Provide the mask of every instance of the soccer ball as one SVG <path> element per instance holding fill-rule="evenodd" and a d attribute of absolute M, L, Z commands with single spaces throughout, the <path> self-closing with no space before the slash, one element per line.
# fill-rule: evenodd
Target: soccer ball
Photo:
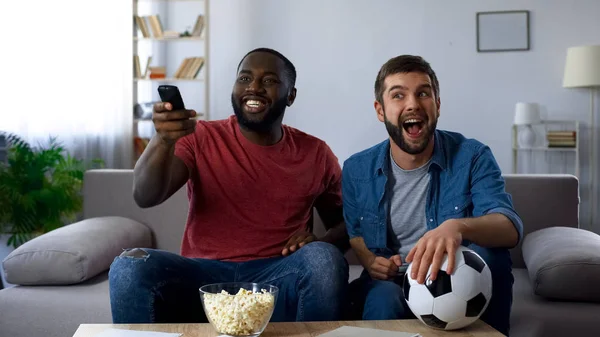
<path fill-rule="evenodd" d="M 443 263 L 434 282 L 429 280 L 430 270 L 428 271 L 424 284 L 419 284 L 416 280 L 411 278 L 412 262 L 408 267 L 403 280 L 403 295 L 411 311 L 424 324 L 432 328 L 444 330 L 453 330 L 463 328 L 477 321 L 488 305 L 492 294 L 492 281 L 491 272 L 488 266 L 482 258 L 472 250 L 460 245 L 456 252 L 455 267 L 452 275 L 446 274 L 447 264 L 447 253 L 444 257 Z"/>

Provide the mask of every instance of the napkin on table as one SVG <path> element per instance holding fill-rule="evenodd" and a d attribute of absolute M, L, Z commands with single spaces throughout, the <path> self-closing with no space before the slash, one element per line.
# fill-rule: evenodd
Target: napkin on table
<path fill-rule="evenodd" d="M 422 337 L 419 333 L 409 333 L 405 332 L 384 330 L 367 328 L 356 327 L 348 326 L 343 326 L 339 328 L 317 336 L 322 337 L 361 337 L 365 336 L 374 337 Z"/>

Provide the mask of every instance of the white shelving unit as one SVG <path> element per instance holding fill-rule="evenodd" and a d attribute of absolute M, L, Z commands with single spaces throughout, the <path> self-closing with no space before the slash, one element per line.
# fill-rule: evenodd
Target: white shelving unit
<path fill-rule="evenodd" d="M 512 135 L 513 173 L 570 173 L 580 178 L 580 126 L 578 121 L 572 120 L 547 120 L 532 126 L 536 134 L 536 144 L 530 147 L 523 147 L 518 144 L 519 125 L 513 125 L 512 130 Z M 554 145 L 548 138 L 548 132 L 573 132 L 575 136 L 572 145 Z M 541 170 L 534 167 L 544 166 Z M 522 170 L 521 166 L 529 166 Z"/>
<path fill-rule="evenodd" d="M 208 119 L 209 95 L 209 19 L 209 0 L 132 0 L 133 12 L 133 33 L 132 38 L 133 50 L 134 65 L 132 72 L 134 110 L 137 104 L 151 103 L 160 101 L 157 90 L 158 86 L 162 84 L 169 84 L 178 86 L 187 109 L 194 109 L 198 114 L 197 119 Z M 132 167 L 138 159 L 148 142 L 155 132 L 152 122 L 147 116 L 141 116 L 132 112 L 133 138 L 133 156 Z M 188 76 L 184 75 L 184 60 L 192 58 L 201 58 L 203 61 L 198 72 L 198 64 L 193 64 L 190 60 L 188 68 Z M 166 74 L 162 77 L 151 76 L 148 67 L 164 67 Z M 202 29 L 200 34 L 194 33 L 199 15 L 203 17 Z M 145 34 L 140 26 L 145 24 Z M 151 63 L 147 63 L 151 56 Z"/>

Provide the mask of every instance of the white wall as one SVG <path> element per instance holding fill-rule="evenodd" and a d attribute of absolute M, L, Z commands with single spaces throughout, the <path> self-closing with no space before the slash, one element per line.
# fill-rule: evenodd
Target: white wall
<path fill-rule="evenodd" d="M 512 167 L 511 128 L 515 103 L 519 101 L 539 102 L 542 106 L 544 117 L 558 119 L 578 119 L 587 125 L 589 118 L 589 93 L 584 90 L 565 89 L 561 87 L 565 53 L 569 46 L 600 43 L 600 0 L 499 0 L 489 1 L 467 0 L 456 1 L 430 0 L 421 1 L 389 0 L 314 0 L 292 1 L 270 0 L 211 0 L 210 48 L 211 104 L 211 119 L 225 118 L 231 114 L 230 95 L 237 65 L 241 57 L 252 48 L 265 46 L 279 50 L 295 64 L 298 72 L 296 103 L 287 112 L 284 122 L 324 139 L 329 144 L 342 162 L 352 154 L 386 138 L 385 127 L 376 119 L 373 107 L 373 83 L 380 66 L 391 57 L 405 53 L 422 55 L 431 63 L 440 80 L 442 105 L 439 128 L 454 130 L 478 139 L 491 147 L 503 171 L 509 173 Z M 477 11 L 510 10 L 531 10 L 531 50 L 526 52 L 477 53 L 475 17 Z M 582 174 L 587 180 L 587 147 L 583 147 Z"/>
<path fill-rule="evenodd" d="M 95 158 L 103 158 L 107 168 L 129 167 L 131 155 L 132 86 L 131 75 L 133 61 L 131 43 L 132 10 L 131 4 L 122 0 L 110 0 L 91 2 L 73 0 L 0 1 L 0 99 L 2 106 L 0 110 L 0 130 L 16 133 L 33 145 L 46 144 L 49 136 L 53 136 L 64 145 L 70 155 L 88 162 Z"/>

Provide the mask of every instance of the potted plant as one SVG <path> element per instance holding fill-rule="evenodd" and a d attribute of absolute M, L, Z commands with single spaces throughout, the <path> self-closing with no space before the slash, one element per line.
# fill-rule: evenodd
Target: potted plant
<path fill-rule="evenodd" d="M 6 163 L 0 163 L 0 234 L 8 235 L 7 245 L 15 248 L 35 237 L 75 221 L 82 208 L 83 203 L 81 190 L 86 166 L 83 161 L 72 157 L 54 137 L 50 137 L 48 145 L 34 147 L 15 134 L 4 133 L 0 132 L 0 136 L 5 136 L 8 151 Z M 93 160 L 92 164 L 96 166 L 102 166 L 102 160 Z"/>

